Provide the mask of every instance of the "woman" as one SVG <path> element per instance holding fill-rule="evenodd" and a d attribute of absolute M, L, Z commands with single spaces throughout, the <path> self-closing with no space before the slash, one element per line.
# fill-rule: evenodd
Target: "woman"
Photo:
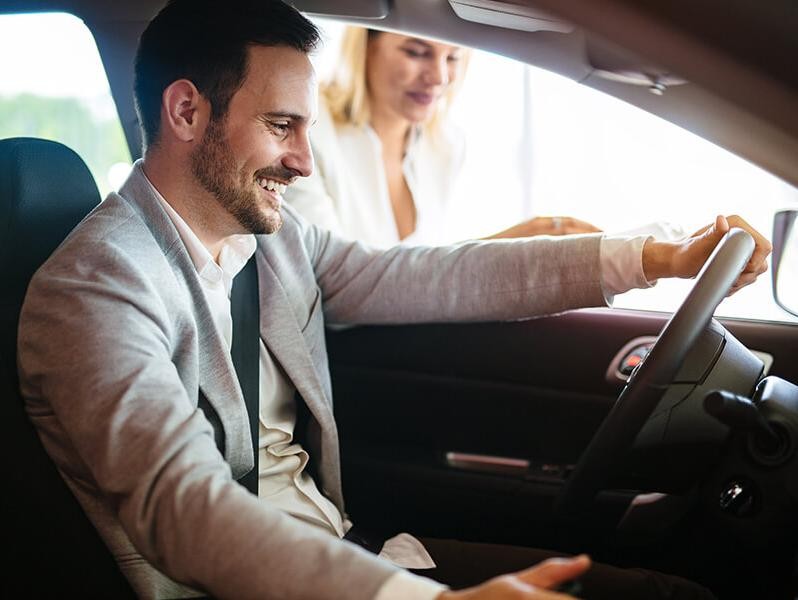
<path fill-rule="evenodd" d="M 395 34 L 349 27 L 342 42 L 341 57 L 333 80 L 322 88 L 319 120 L 311 136 L 316 165 L 313 176 L 291 185 L 285 199 L 310 221 L 348 237 L 384 248 L 398 243 L 436 245 L 454 241 L 447 231 L 449 211 L 458 209 L 452 198 L 453 187 L 462 166 L 464 153 L 463 140 L 446 120 L 446 112 L 456 93 L 467 63 L 468 51 L 448 44 Z M 594 232 L 599 230 L 589 224 L 567 217 L 538 217 L 496 234 L 491 238 Z"/>

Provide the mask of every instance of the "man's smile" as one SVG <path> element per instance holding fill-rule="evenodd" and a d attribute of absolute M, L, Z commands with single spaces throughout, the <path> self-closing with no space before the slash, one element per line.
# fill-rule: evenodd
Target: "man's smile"
<path fill-rule="evenodd" d="M 273 191 L 282 196 L 285 192 L 287 188 L 288 184 L 283 183 L 273 179 L 267 178 L 258 178 L 258 185 L 262 188 L 269 191 Z"/>
<path fill-rule="evenodd" d="M 281 209 L 283 200 L 283 195 L 289 184 L 270 178 L 260 177 L 256 179 L 257 185 L 261 188 L 267 202 L 271 209 L 279 211 Z"/>

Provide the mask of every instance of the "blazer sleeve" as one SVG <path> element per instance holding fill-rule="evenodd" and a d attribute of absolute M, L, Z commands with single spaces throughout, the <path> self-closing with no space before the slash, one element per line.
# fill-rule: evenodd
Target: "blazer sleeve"
<path fill-rule="evenodd" d="M 252 495 L 231 479 L 231 470 L 215 446 L 211 427 L 186 390 L 172 359 L 181 349 L 175 345 L 175 329 L 182 326 L 168 312 L 144 267 L 124 254 L 94 244 L 88 253 L 85 246 L 64 250 L 33 278 L 22 312 L 19 342 L 20 377 L 28 411 L 48 451 L 67 480 L 85 492 L 82 497 L 117 519 L 134 547 L 154 566 L 172 578 L 221 598 L 351 598 L 370 600 L 395 568 L 359 549 L 293 519 Z"/>
<path fill-rule="evenodd" d="M 286 218 L 300 231 L 322 293 L 325 318 L 329 324 L 368 324 L 508 320 L 520 319 L 584 307 L 607 305 L 601 286 L 600 257 L 601 234 L 557 237 L 538 236 L 533 238 L 489 241 L 472 241 L 444 247 L 394 247 L 387 250 L 378 250 L 357 242 L 346 240 L 319 229 L 287 209 Z"/>

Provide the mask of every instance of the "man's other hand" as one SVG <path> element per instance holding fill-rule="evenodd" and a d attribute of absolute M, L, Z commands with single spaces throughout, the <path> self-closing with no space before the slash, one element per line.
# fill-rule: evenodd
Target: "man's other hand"
<path fill-rule="evenodd" d="M 733 227 L 741 228 L 751 234 L 755 242 L 755 247 L 750 259 L 730 290 L 730 295 L 749 284 L 754 282 L 758 276 L 767 270 L 767 257 L 772 251 L 772 244 L 738 215 L 728 217 L 718 216 L 714 223 L 700 229 L 692 235 L 681 240 L 666 242 L 649 239 L 644 246 L 642 259 L 644 274 L 649 281 L 669 277 L 690 278 L 696 275 L 722 237 Z"/>
<path fill-rule="evenodd" d="M 552 591 L 558 586 L 584 574 L 590 566 L 590 559 L 584 555 L 573 558 L 552 558 L 524 571 L 497 577 L 479 586 L 459 591 L 447 591 L 438 595 L 436 600 L 573 600 L 572 596 Z"/>

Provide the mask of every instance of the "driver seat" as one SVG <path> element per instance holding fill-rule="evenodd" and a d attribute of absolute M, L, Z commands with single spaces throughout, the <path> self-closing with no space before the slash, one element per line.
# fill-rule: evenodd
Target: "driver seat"
<path fill-rule="evenodd" d="M 101 200 L 92 175 L 80 157 L 72 150 L 57 142 L 31 138 L 0 139 L 0 262 L 3 286 L 0 291 L 0 415 L 4 428 L 4 515 L 7 523 L 3 538 L 10 556 L 5 562 L 1 597 L 135 598 L 133 591 L 98 534 L 45 451 L 32 424 L 27 417 L 19 390 L 16 359 L 17 329 L 20 310 L 32 275 L 71 231 Z"/>

